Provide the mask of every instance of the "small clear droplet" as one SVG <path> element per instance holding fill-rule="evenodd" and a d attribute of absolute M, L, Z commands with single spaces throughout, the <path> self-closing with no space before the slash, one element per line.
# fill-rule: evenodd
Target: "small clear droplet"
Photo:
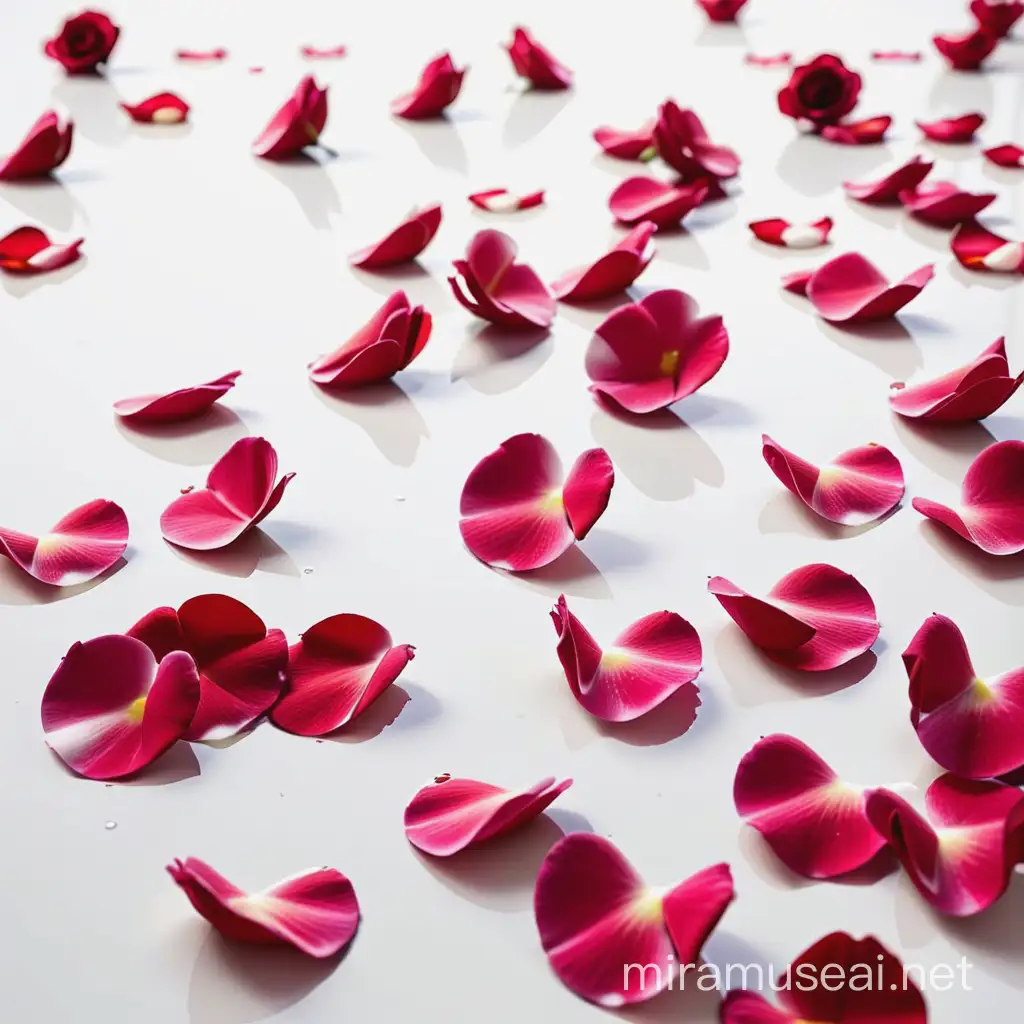
<path fill-rule="evenodd" d="M 117 822 L 112 820 L 107 820 L 104 825 L 105 830 L 111 831 L 117 828 Z"/>
<path fill-rule="evenodd" d="M 303 574 L 307 575 L 312 574 L 314 570 L 310 567 L 307 567 L 303 569 Z"/>
<path fill-rule="evenodd" d="M 194 490 L 194 485 L 188 485 L 180 488 L 180 493 L 185 494 L 189 493 Z"/>

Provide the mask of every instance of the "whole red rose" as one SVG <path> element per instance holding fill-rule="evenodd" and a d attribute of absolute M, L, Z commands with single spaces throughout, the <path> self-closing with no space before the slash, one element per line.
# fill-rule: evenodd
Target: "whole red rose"
<path fill-rule="evenodd" d="M 44 53 L 61 64 L 68 74 L 84 73 L 95 71 L 97 65 L 107 61 L 118 39 L 120 30 L 107 15 L 96 11 L 87 10 L 66 20 L 57 36 L 45 42 Z"/>
<path fill-rule="evenodd" d="M 839 57 L 831 54 L 822 54 L 809 63 L 795 68 L 789 81 L 778 94 L 778 107 L 783 114 L 792 118 L 811 122 L 817 126 L 836 124 L 855 107 L 863 81 L 859 74 L 848 69 Z"/>

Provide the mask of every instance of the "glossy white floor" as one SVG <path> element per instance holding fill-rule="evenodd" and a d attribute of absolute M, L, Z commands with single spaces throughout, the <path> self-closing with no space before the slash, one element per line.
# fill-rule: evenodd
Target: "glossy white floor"
<path fill-rule="evenodd" d="M 984 110 L 986 142 L 1024 141 L 1024 41 L 1003 45 L 985 74 L 947 73 L 927 42 L 932 31 L 968 26 L 962 0 L 751 0 L 743 28 L 711 28 L 687 0 L 365 3 L 182 0 L 163 5 L 127 0 L 110 6 L 124 32 L 106 80 L 67 80 L 39 49 L 66 12 L 63 2 L 7 3 L 0 43 L 0 140 L 11 145 L 49 104 L 64 103 L 76 121 L 75 149 L 54 185 L 0 188 L 0 228 L 35 222 L 60 235 L 85 235 L 86 260 L 49 278 L 1 282 L 0 522 L 31 531 L 93 496 L 121 502 L 133 528 L 126 566 L 86 592 L 44 597 L 0 565 L 0 636 L 4 665 L 0 744 L 4 952 L 0 967 L 0 1016 L 9 1021 L 150 1024 L 355 1021 L 596 1021 L 603 1015 L 561 987 L 540 951 L 531 909 L 532 877 L 558 830 L 588 828 L 613 838 L 651 881 L 669 884 L 719 859 L 732 863 L 739 895 L 707 951 L 710 960 L 781 965 L 828 930 L 873 933 L 911 963 L 970 963 L 969 988 L 928 995 L 935 1024 L 1008 1014 L 1024 989 L 1024 885 L 979 919 L 954 924 L 935 917 L 898 874 L 870 888 L 802 884 L 786 875 L 731 807 L 735 763 L 760 735 L 786 730 L 809 742 L 853 781 L 926 783 L 936 772 L 911 731 L 900 651 L 930 611 L 954 616 L 987 674 L 1022 663 L 1020 561 L 973 558 L 909 508 L 909 495 L 954 499 L 966 465 L 991 440 L 1024 436 L 1024 403 L 938 439 L 889 416 L 889 381 L 964 363 L 1005 332 L 1014 367 L 1024 362 L 1020 279 L 972 276 L 952 264 L 944 232 L 844 200 L 839 182 L 871 175 L 919 150 L 938 160 L 936 176 L 999 192 L 991 220 L 1020 238 L 1024 175 L 984 166 L 977 147 L 919 146 L 913 118 Z M 229 749 L 179 748 L 134 784 L 109 786 L 72 778 L 44 747 L 37 708 L 46 679 L 72 641 L 124 629 L 149 609 L 212 590 L 237 596 L 290 635 L 343 609 L 375 616 L 418 652 L 400 686 L 410 699 L 371 713 L 356 741 L 315 743 L 263 727 Z M 688 233 L 665 238 L 635 293 L 678 286 L 726 318 L 733 350 L 721 374 L 651 428 L 626 426 L 594 408 L 581 357 L 601 313 L 562 306 L 550 336 L 531 345 L 501 340 L 455 304 L 444 278 L 474 230 L 500 226 L 548 281 L 616 239 L 605 198 L 634 167 L 601 157 L 589 135 L 596 125 L 637 126 L 669 95 L 694 108 L 744 162 L 732 199 L 691 216 Z M 524 581 L 489 572 L 463 549 L 456 524 L 459 490 L 469 469 L 507 435 L 539 430 L 570 459 L 594 443 L 607 447 L 619 473 L 610 508 L 570 566 Z M 663 606 L 690 618 L 706 645 L 700 709 L 693 727 L 663 714 L 630 729 L 602 729 L 574 704 L 559 670 L 547 608 L 562 590 L 599 638 Z M 256 888 L 310 865 L 333 864 L 353 878 L 365 916 L 349 955 L 335 970 L 226 946 L 209 930 L 162 870 L 173 856 L 202 856 L 241 885 Z M 756 591 L 807 561 L 829 561 L 857 575 L 874 595 L 883 625 L 874 663 L 824 679 L 794 679 L 756 654 L 705 589 L 706 576 L 721 573 Z M 751 242 L 746 222 L 765 216 L 812 219 L 835 217 L 833 253 L 860 250 L 896 276 L 934 260 L 937 277 L 894 326 L 876 336 L 828 327 L 777 288 L 780 274 L 822 260 L 821 252 L 783 254 Z M 168 548 L 157 529 L 160 510 L 244 434 L 266 435 L 296 479 L 257 543 L 203 563 Z M 405 843 L 401 810 L 418 785 L 442 770 L 516 787 L 552 773 L 576 778 L 545 824 L 459 865 L 429 864 Z M 878 527 L 846 536 L 811 521 L 761 461 L 761 431 L 814 460 L 873 439 L 900 455 L 909 481 L 907 506 Z M 889 143 L 855 150 L 797 137 L 774 103 L 785 72 L 745 67 L 744 53 L 789 50 L 802 57 L 833 48 L 866 78 L 860 111 L 897 116 Z M 306 382 L 305 363 L 339 343 L 398 286 L 435 314 L 434 339 L 413 369 L 376 397 L 326 398 Z M 319 165 L 276 167 L 250 157 L 248 143 L 305 71 L 331 85 L 327 142 L 339 156 Z M 159 437 L 118 428 L 109 409 L 114 398 L 210 378 L 237 368 L 245 372 L 224 408 L 193 429 Z M 446 220 L 418 270 L 379 277 L 351 271 L 343 258 L 418 201 L 443 200 Z M 449 123 L 412 125 L 392 121 L 386 105 L 442 49 L 472 67 Z M 499 44 L 520 20 L 578 73 L 572 93 L 521 96 Z M 189 128 L 132 127 L 116 103 L 175 88 L 194 106 Z M 499 186 L 548 189 L 547 206 L 515 217 L 491 218 L 470 209 L 467 192 Z M 630 1020 L 715 1020 L 714 998 L 659 999 Z M 176 47 L 229 48 L 221 66 L 175 65 Z M 299 45 L 349 43 L 346 60 L 303 64 Z M 921 64 L 882 65 L 868 59 L 874 49 L 925 49 Z"/>

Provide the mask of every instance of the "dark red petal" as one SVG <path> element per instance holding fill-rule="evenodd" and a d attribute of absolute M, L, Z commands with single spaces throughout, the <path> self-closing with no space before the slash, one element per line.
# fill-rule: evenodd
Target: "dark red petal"
<path fill-rule="evenodd" d="M 123 103 L 119 105 L 128 113 L 132 120 L 141 123 L 173 124 L 186 121 L 190 106 L 175 93 L 163 92 L 154 95 L 134 105 Z"/>
<path fill-rule="evenodd" d="M 389 267 L 413 260 L 420 255 L 433 239 L 442 221 L 442 204 L 434 204 L 413 211 L 395 228 L 380 241 L 356 251 L 349 256 L 350 264 L 366 269 Z"/>
<path fill-rule="evenodd" d="M 855 122 L 845 122 L 833 125 L 824 125 L 822 129 L 822 136 L 829 141 L 847 145 L 855 145 L 874 144 L 882 141 L 892 122 L 892 117 L 887 115 L 882 115 Z"/>
<path fill-rule="evenodd" d="M 986 159 L 1000 167 L 1016 169 L 1024 168 L 1024 148 L 1014 144 L 1006 144 L 983 150 L 983 155 Z"/>
<path fill-rule="evenodd" d="M 847 194 L 852 198 L 871 203 L 886 203 L 897 202 L 900 193 L 917 187 L 927 176 L 934 166 L 933 162 L 925 160 L 918 155 L 881 179 L 865 182 L 844 182 L 843 186 Z"/>
<path fill-rule="evenodd" d="M 0 239 L 0 266 L 5 272 L 17 274 L 33 274 L 55 270 L 78 260 L 84 239 L 80 238 L 68 244 L 53 243 L 42 229 L 31 227 L 19 227 Z"/>

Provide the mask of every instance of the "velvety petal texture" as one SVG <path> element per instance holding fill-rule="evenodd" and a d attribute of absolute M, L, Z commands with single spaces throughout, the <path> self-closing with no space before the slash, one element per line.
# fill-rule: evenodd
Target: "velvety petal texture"
<path fill-rule="evenodd" d="M 939 34 L 932 37 L 932 42 L 936 49 L 946 60 L 952 69 L 973 71 L 978 70 L 995 49 L 999 41 L 998 37 L 981 26 L 970 32 L 958 34 Z"/>
<path fill-rule="evenodd" d="M 143 424 L 166 423 L 184 421 L 202 414 L 233 388 L 242 371 L 234 371 L 210 382 L 165 393 L 158 393 L 119 400 L 112 405 L 116 414 L 123 422 Z"/>
<path fill-rule="evenodd" d="M 696 965 L 701 949 L 736 894 L 728 864 L 715 865 L 666 890 L 648 886 L 621 852 L 609 840 L 590 833 L 572 833 L 551 847 L 539 869 L 534 896 L 534 913 L 543 949 L 554 972 L 567 987 L 586 1000 L 610 1009 L 649 1000 L 671 985 L 681 965 Z"/>
<path fill-rule="evenodd" d="M 78 260 L 84 239 L 79 238 L 69 243 L 54 243 L 42 229 L 32 226 L 18 227 L 0 239 L 0 269 L 7 273 L 29 275 L 56 270 Z"/>
<path fill-rule="evenodd" d="M 348 878 L 336 870 L 328 867 L 313 869 L 288 878 L 263 891 L 249 894 L 238 888 L 201 860 L 189 858 L 184 861 L 176 860 L 166 868 L 174 881 L 184 892 L 196 911 L 226 938 L 241 943 L 291 946 L 312 957 L 320 959 L 333 956 L 350 943 L 358 928 L 360 912 L 354 888 Z"/>
<path fill-rule="evenodd" d="M 186 122 L 190 106 L 177 94 L 170 92 L 160 92 L 136 104 L 119 104 L 135 123 L 174 124 Z"/>
<path fill-rule="evenodd" d="M 995 193 L 973 193 L 964 191 L 952 182 L 937 181 L 923 183 L 915 189 L 900 192 L 899 200 L 909 212 L 922 221 L 941 227 L 950 228 L 975 218 L 977 214 L 989 206 L 996 198 Z"/>
<path fill-rule="evenodd" d="M 746 4 L 748 0 L 697 0 L 697 4 L 701 7 L 710 21 L 717 23 L 730 23 L 735 22 L 740 11 Z"/>
<path fill-rule="evenodd" d="M 968 7 L 978 23 L 979 27 L 986 30 L 998 38 L 1003 38 L 1009 35 L 1014 25 L 1024 14 L 1024 2 L 1020 0 L 972 0 Z"/>
<path fill-rule="evenodd" d="M 593 137 L 605 154 L 620 159 L 634 161 L 641 161 L 652 158 L 656 153 L 653 144 L 653 132 L 656 121 L 650 120 L 634 130 L 622 130 L 602 125 L 593 131 Z"/>
<path fill-rule="evenodd" d="M 44 113 L 32 126 L 18 147 L 6 156 L 0 158 L 0 181 L 19 180 L 46 177 L 66 160 L 70 152 L 73 138 L 73 123 L 69 120 L 65 120 L 52 109 Z"/>
<path fill-rule="evenodd" d="M 1009 440 L 994 443 L 986 448 L 974 459 L 964 478 L 959 505 L 953 508 L 925 498 L 913 498 L 913 507 L 923 515 L 942 524 L 986 553 L 994 555 L 1011 555 L 1024 550 L 1024 441 Z"/>
<path fill-rule="evenodd" d="M 825 217 L 815 222 L 807 224 L 794 224 L 782 218 L 772 218 L 751 222 L 748 226 L 757 239 L 773 246 L 797 249 L 812 248 L 826 245 L 833 226 L 833 218 Z"/>
<path fill-rule="evenodd" d="M 636 225 L 644 221 L 650 221 L 660 229 L 676 228 L 687 214 L 703 203 L 709 191 L 706 184 L 674 186 L 650 177 L 638 176 L 627 179 L 614 189 L 609 198 L 609 209 L 618 222 L 628 225 Z"/>
<path fill-rule="evenodd" d="M 584 451 L 564 477 L 561 461 L 550 442 L 538 434 L 519 434 L 507 440 L 473 469 L 464 485 L 460 501 L 460 531 L 467 548 L 479 559 L 490 566 L 517 572 L 539 568 L 555 560 L 577 540 L 583 539 L 606 509 L 614 482 L 614 470 L 606 452 L 601 448 Z"/>
<path fill-rule="evenodd" d="M 1024 169 L 1024 148 L 1015 144 L 1004 144 L 983 150 L 983 156 L 990 162 L 1001 167 L 1013 169 Z"/>
<path fill-rule="evenodd" d="M 680 291 L 667 289 L 651 293 L 640 302 L 617 308 L 598 326 L 587 350 L 585 367 L 592 384 L 590 390 L 604 400 L 633 413 L 649 413 L 663 408 L 695 392 L 717 374 L 729 353 L 729 336 L 719 315 L 699 317 L 697 301 Z"/>
<path fill-rule="evenodd" d="M 984 123 L 986 118 L 981 112 L 972 112 L 963 115 L 938 119 L 930 122 L 920 121 L 914 122 L 926 138 L 932 141 L 944 143 L 967 143 L 973 140 L 976 133 Z"/>
<path fill-rule="evenodd" d="M 174 500 L 161 515 L 160 524 L 163 538 L 180 547 L 202 551 L 218 549 L 232 542 L 257 525 L 277 506 L 294 473 L 287 474 L 276 482 L 278 461 L 276 451 L 263 437 L 246 437 L 236 442 L 211 469 L 204 489 L 191 491 Z"/>
<path fill-rule="evenodd" d="M 869 593 L 854 577 L 830 565 L 818 563 L 804 566 L 784 576 L 763 599 L 754 597 L 722 577 L 709 578 L 708 589 L 753 643 L 779 664 L 806 671 L 821 671 L 836 668 L 868 650 L 878 637 L 880 629 L 874 604 Z"/>
<path fill-rule="evenodd" d="M 286 160 L 295 157 L 307 147 L 318 143 L 328 117 L 327 87 L 320 88 L 312 76 L 304 76 L 293 93 L 273 116 L 267 126 L 253 143 L 253 151 L 257 156 L 271 160 Z"/>
<path fill-rule="evenodd" d="M 513 193 L 504 188 L 499 188 L 473 193 L 468 196 L 469 201 L 478 208 L 494 213 L 510 213 L 532 208 L 543 205 L 545 194 L 543 190 L 522 194 Z"/>
<path fill-rule="evenodd" d="M 911 160 L 880 179 L 862 182 L 843 182 L 845 193 L 850 197 L 864 202 L 877 204 L 898 202 L 900 193 L 915 189 L 930 173 L 935 164 L 915 155 Z"/>
<path fill-rule="evenodd" d="M 556 298 L 566 302 L 586 302 L 613 296 L 630 286 L 646 268 L 655 255 L 655 244 L 652 237 L 657 230 L 656 225 L 648 221 L 644 221 L 639 224 L 606 253 L 588 266 L 574 268 L 552 283 L 551 288 Z"/>
<path fill-rule="evenodd" d="M 698 677 L 702 666 L 702 646 L 695 629 L 677 613 L 661 611 L 645 616 L 624 629 L 607 650 L 603 650 L 567 605 L 566 598 L 562 594 L 550 614 L 558 637 L 557 652 L 572 693 L 583 708 L 596 717 L 611 722 L 631 721 L 649 712 Z"/>
<path fill-rule="evenodd" d="M 456 68 L 449 54 L 445 53 L 426 64 L 415 87 L 409 92 L 400 96 L 391 103 L 392 114 L 411 120 L 439 117 L 444 111 L 458 97 L 467 68 Z"/>
<path fill-rule="evenodd" d="M 951 251 L 959 263 L 968 269 L 985 272 L 1014 273 L 1024 273 L 1024 243 L 1011 241 L 989 230 L 976 221 L 971 220 L 960 225 L 950 240 Z"/>
<path fill-rule="evenodd" d="M 64 516 L 46 533 L 38 537 L 0 527 L 0 555 L 7 557 L 25 572 L 41 582 L 54 586 L 71 586 L 92 580 L 114 565 L 126 551 L 129 534 L 129 524 L 123 509 L 112 501 L 97 498 L 73 510 Z"/>
<path fill-rule="evenodd" d="M 143 642 L 123 635 L 108 635 L 72 645 L 42 693 L 41 718 L 47 744 L 75 773 L 93 779 L 104 780 L 129 776 L 143 769 L 184 736 L 199 703 L 200 687 L 196 664 L 187 653 L 177 650 L 158 660 Z"/>
<path fill-rule="evenodd" d="M 404 826 L 407 840 L 425 853 L 439 857 L 451 856 L 471 846 L 506 834 L 534 820 L 562 793 L 572 785 L 572 779 L 557 781 L 553 777 L 544 779 L 526 790 L 512 791 L 472 779 L 454 778 L 446 774 L 435 777 L 434 781 L 417 792 L 405 809 Z"/>
<path fill-rule="evenodd" d="M 536 41 L 527 29 L 520 27 L 514 29 L 512 42 L 505 46 L 517 74 L 528 81 L 533 88 L 544 90 L 564 90 L 572 85 L 572 72 L 554 58 L 552 54 Z"/>
<path fill-rule="evenodd" d="M 442 222 L 442 208 L 439 203 L 419 209 L 415 209 L 394 229 L 381 240 L 374 244 L 353 252 L 349 257 L 350 264 L 368 270 L 399 265 L 413 260 L 420 255 L 433 239 Z"/>
<path fill-rule="evenodd" d="M 359 715 L 395 681 L 414 656 L 415 648 L 410 645 L 393 645 L 390 633 L 376 621 L 360 615 L 344 613 L 322 620 L 306 630 L 288 652 L 287 682 L 281 697 L 270 713 L 271 722 L 286 731 L 307 736 L 322 736 L 343 727 Z"/>

